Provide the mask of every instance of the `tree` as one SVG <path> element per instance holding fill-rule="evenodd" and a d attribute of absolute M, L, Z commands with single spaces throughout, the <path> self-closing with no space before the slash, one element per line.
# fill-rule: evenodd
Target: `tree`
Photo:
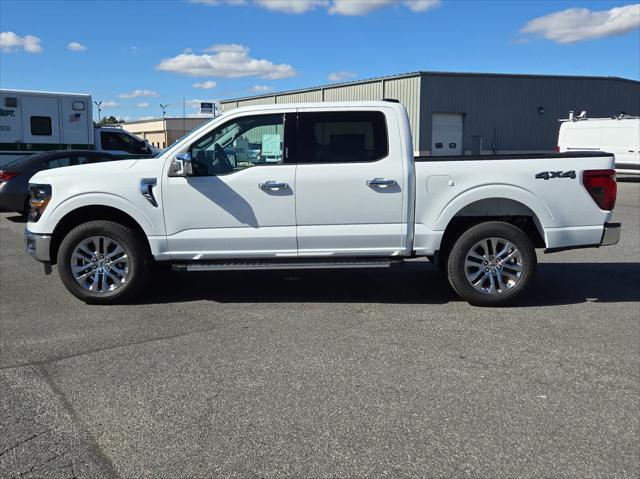
<path fill-rule="evenodd" d="M 115 116 L 111 115 L 112 116 L 106 116 L 101 119 L 100 124 L 103 125 L 107 125 L 123 123 L 124 122 L 123 118 L 118 120 Z"/>

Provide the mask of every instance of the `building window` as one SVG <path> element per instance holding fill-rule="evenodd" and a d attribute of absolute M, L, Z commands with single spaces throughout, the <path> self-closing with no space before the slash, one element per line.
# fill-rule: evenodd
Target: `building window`
<path fill-rule="evenodd" d="M 385 118 L 383 112 L 366 111 L 362 112 L 338 112 L 300 113 L 298 121 L 298 138 L 297 159 L 299 163 L 337 163 L 370 162 L 380 160 L 388 155 L 388 142 Z"/>
<path fill-rule="evenodd" d="M 50 117 L 40 116 L 31 116 L 30 118 L 31 134 L 35 136 L 52 136 L 52 123 Z"/>
<path fill-rule="evenodd" d="M 438 149 L 442 149 L 443 147 L 443 143 L 439 142 L 435 143 L 435 148 Z"/>
<path fill-rule="evenodd" d="M 457 145 L 455 142 L 451 142 L 450 144 L 449 142 L 449 148 L 451 149 L 455 149 Z"/>

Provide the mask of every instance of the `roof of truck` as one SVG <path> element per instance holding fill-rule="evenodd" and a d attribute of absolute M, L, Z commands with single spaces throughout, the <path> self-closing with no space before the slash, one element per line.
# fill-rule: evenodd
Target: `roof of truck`
<path fill-rule="evenodd" d="M 4 89 L 0 89 L 0 92 L 4 93 L 27 94 L 53 95 L 62 96 L 81 96 L 90 97 L 91 95 L 87 93 L 58 92 L 44 91 L 26 90 L 12 89 L 8 89 L 2 88 Z"/>

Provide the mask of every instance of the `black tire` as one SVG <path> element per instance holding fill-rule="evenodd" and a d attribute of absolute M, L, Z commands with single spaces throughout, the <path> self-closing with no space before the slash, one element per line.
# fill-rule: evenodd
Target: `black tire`
<path fill-rule="evenodd" d="M 17 212 L 20 213 L 26 220 L 29 217 L 31 208 L 29 199 L 28 195 L 23 205 L 23 209 L 21 212 Z"/>
<path fill-rule="evenodd" d="M 520 229 L 508 223 L 493 221 L 479 224 L 472 227 L 461 235 L 451 248 L 447 263 L 447 272 L 450 284 L 458 295 L 472 305 L 481 306 L 500 306 L 512 303 L 519 296 L 524 292 L 533 280 L 537 266 L 537 259 L 534 246 L 528 236 Z M 488 238 L 501 238 L 511 243 L 520 253 L 522 263 L 521 267 L 522 271 L 520 276 L 513 286 L 501 292 L 491 294 L 477 290 L 467 278 L 465 262 L 473 246 Z M 477 272 L 484 277 L 483 267 L 471 267 L 470 272 Z M 507 262 L 495 268 L 509 270 Z M 487 276 L 486 284 L 491 284 L 495 281 Z M 498 271 L 502 279 L 502 271 Z M 511 269 L 508 274 L 513 275 Z M 488 265 L 490 268 L 495 265 Z"/>
<path fill-rule="evenodd" d="M 146 246 L 134 231 L 126 226 L 112 221 L 97 220 L 81 224 L 73 229 L 64 237 L 58 250 L 57 261 L 58 268 L 61 279 L 68 291 L 81 300 L 90 304 L 115 304 L 124 302 L 134 297 L 145 284 L 148 278 L 151 265 L 151 259 Z M 101 236 L 115 240 L 124 250 L 129 260 L 127 280 L 114 291 L 96 292 L 86 289 L 76 281 L 71 270 L 73 251 L 80 242 L 94 236 Z"/>

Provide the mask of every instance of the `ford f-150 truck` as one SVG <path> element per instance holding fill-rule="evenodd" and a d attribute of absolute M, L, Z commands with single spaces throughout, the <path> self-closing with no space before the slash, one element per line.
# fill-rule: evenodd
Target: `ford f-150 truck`
<path fill-rule="evenodd" d="M 621 226 L 610 222 L 616 197 L 614 156 L 601 152 L 585 152 L 488 156 L 414 157 L 408 114 L 398 102 L 386 100 L 373 102 L 294 104 L 240 108 L 224 114 L 195 130 L 155 158 L 69 167 L 39 172 L 30 180 L 31 212 L 25 233 L 27 251 L 50 271 L 55 263 L 69 292 L 88 303 L 112 303 L 127 300 L 142 289 L 153 262 L 170 262 L 174 269 L 190 271 L 241 269 L 345 268 L 395 266 L 410 258 L 427 257 L 446 272 L 451 286 L 463 298 L 474 305 L 500 305 L 515 300 L 532 282 L 537 263 L 535 247 L 551 251 L 609 245 L 618 242 Z"/>

